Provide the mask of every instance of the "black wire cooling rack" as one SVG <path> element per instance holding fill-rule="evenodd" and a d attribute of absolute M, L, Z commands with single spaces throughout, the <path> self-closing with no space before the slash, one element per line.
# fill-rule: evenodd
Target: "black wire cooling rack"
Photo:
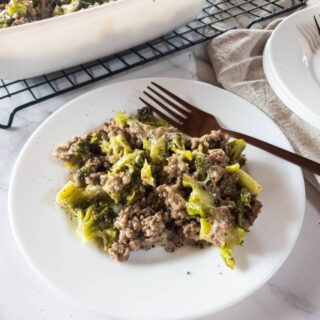
<path fill-rule="evenodd" d="M 35 104 L 62 94 L 98 81 L 177 52 L 215 37 L 222 33 L 240 26 L 249 28 L 254 24 L 275 16 L 291 11 L 305 4 L 306 0 L 208 0 L 200 16 L 191 23 L 155 40 L 117 54 L 85 64 L 79 66 L 34 78 L 12 81 L 0 80 L 0 108 L 5 108 L 7 116 L 6 122 L 0 123 L 0 128 L 7 129 L 11 127 L 16 113 Z"/>

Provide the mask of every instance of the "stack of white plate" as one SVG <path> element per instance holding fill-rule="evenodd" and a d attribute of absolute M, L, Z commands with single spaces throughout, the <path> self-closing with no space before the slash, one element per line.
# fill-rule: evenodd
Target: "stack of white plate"
<path fill-rule="evenodd" d="M 271 86 L 275 92 L 288 108 L 289 108 L 300 117 L 314 126 L 320 129 L 320 35 L 317 30 L 314 19 L 314 15 L 320 23 L 320 7 L 316 6 L 297 12 L 286 19 L 278 26 L 269 39 L 264 51 L 263 61 L 265 74 Z"/>

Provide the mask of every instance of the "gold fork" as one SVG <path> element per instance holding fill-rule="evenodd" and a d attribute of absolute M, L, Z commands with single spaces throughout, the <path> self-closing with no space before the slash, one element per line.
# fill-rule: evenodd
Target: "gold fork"
<path fill-rule="evenodd" d="M 230 130 L 222 127 L 214 116 L 197 108 L 160 85 L 154 82 L 150 82 L 155 88 L 147 86 L 148 91 L 143 91 L 143 93 L 157 105 L 155 106 L 141 97 L 138 98 L 147 106 L 151 108 L 154 112 L 173 126 L 188 135 L 194 137 L 198 137 L 208 133 L 212 130 L 220 130 L 235 138 L 243 139 L 250 144 L 304 168 L 320 176 L 320 164 L 316 162 L 293 153 L 248 135 Z M 172 116 L 170 117 L 162 111 L 165 111 Z"/>

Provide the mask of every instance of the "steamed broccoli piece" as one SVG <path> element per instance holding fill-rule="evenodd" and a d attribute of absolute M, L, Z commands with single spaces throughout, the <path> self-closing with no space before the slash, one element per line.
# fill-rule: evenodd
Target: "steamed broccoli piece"
<path fill-rule="evenodd" d="M 12 18 L 12 16 L 17 17 L 22 17 L 26 15 L 28 8 L 28 6 L 32 6 L 32 2 L 28 0 L 10 0 L 10 1 L 6 7 L 7 12 Z"/>
<path fill-rule="evenodd" d="M 244 190 L 240 193 L 239 198 L 236 202 L 237 223 L 240 227 L 243 227 L 243 220 L 247 214 L 251 209 L 251 203 L 253 202 L 254 198 L 254 194 L 246 190 Z"/>
<path fill-rule="evenodd" d="M 86 177 L 90 175 L 93 171 L 94 167 L 94 164 L 90 163 L 87 163 L 89 164 L 86 164 L 76 171 L 76 173 L 79 179 L 83 181 L 84 181 Z"/>
<path fill-rule="evenodd" d="M 240 168 L 240 164 L 238 163 L 234 163 L 236 164 L 226 166 L 225 169 L 228 173 L 233 173 L 237 172 Z"/>
<path fill-rule="evenodd" d="M 240 202 L 245 206 L 250 207 L 251 204 L 254 199 L 254 195 L 251 192 L 247 191 L 242 191 L 240 194 Z"/>
<path fill-rule="evenodd" d="M 95 241 L 102 246 L 105 251 L 117 238 L 118 234 L 117 230 L 113 228 L 113 222 L 115 215 L 112 209 L 110 208 L 106 199 L 97 199 L 96 194 L 97 189 L 93 188 L 82 189 L 77 187 L 71 182 L 69 182 L 61 189 L 57 195 L 57 202 L 61 205 L 68 207 L 73 217 L 75 217 L 77 222 L 77 234 L 84 240 Z"/>
<path fill-rule="evenodd" d="M 151 108 L 147 106 L 137 110 L 138 120 L 141 122 L 150 125 L 158 127 L 161 126 L 167 126 L 167 124 L 165 121 L 154 116 L 152 109 L 152 108 Z"/>
<path fill-rule="evenodd" d="M 190 150 L 186 150 L 186 140 L 185 136 L 177 134 L 173 136 L 175 137 L 171 137 L 168 142 L 168 146 L 171 151 L 178 155 L 180 155 L 185 159 L 191 161 L 192 159 L 192 153 Z"/>
<path fill-rule="evenodd" d="M 235 261 L 233 255 L 233 251 L 236 245 L 242 245 L 245 239 L 246 234 L 245 230 L 239 227 L 226 227 L 224 230 L 224 239 L 219 239 L 223 244 L 220 248 L 220 254 L 223 260 L 227 266 L 233 269 L 235 265 Z M 199 234 L 200 239 L 212 243 L 212 239 L 210 238 L 210 234 L 215 230 L 220 230 L 219 222 L 216 221 L 211 225 L 206 218 L 201 218 L 200 221 L 200 236 Z"/>
<path fill-rule="evenodd" d="M 238 163 L 234 163 L 236 164 L 230 165 L 225 167 L 225 170 L 229 173 L 234 173 L 238 176 L 240 185 L 247 189 L 249 191 L 255 194 L 259 194 L 262 190 L 262 186 L 254 179 L 247 173 L 241 169 L 240 168 L 240 164 Z"/>
<path fill-rule="evenodd" d="M 142 167 L 144 158 L 144 152 L 141 150 L 136 149 L 136 150 L 130 153 L 126 154 L 115 163 L 112 167 L 110 171 L 112 173 L 116 173 L 126 168 L 131 174 L 133 173 Z"/>
<path fill-rule="evenodd" d="M 167 139 L 165 135 L 162 136 L 162 137 L 155 141 L 153 141 L 151 142 L 150 151 L 150 156 L 152 161 L 156 163 L 160 163 L 164 161 L 166 159 L 167 153 Z"/>
<path fill-rule="evenodd" d="M 104 250 L 107 250 L 113 242 L 117 240 L 118 232 L 113 226 L 114 213 L 113 212 L 106 202 L 96 201 L 84 209 L 78 208 L 76 209 L 77 225 L 77 234 L 85 241 L 94 241 L 101 245 Z"/>
<path fill-rule="evenodd" d="M 114 164 L 108 173 L 108 176 L 105 184 L 102 189 L 113 199 L 115 203 L 119 203 L 121 201 L 125 199 L 129 196 L 129 201 L 135 200 L 137 196 L 141 195 L 141 190 L 135 190 L 135 187 L 137 184 L 137 179 L 139 179 L 140 171 L 143 166 L 144 160 L 144 152 L 141 150 L 136 150 L 126 155 L 125 155 Z M 119 176 L 124 172 L 128 173 L 132 178 L 130 183 L 120 190 L 115 190 L 113 183 L 116 177 L 121 177 Z M 133 195 L 134 191 L 137 193 Z M 131 193 L 131 199 L 130 195 Z"/>
<path fill-rule="evenodd" d="M 241 164 L 245 161 L 244 157 L 242 154 L 243 150 L 246 148 L 246 142 L 242 139 L 235 139 L 227 144 L 227 153 L 228 155 L 231 159 L 232 160 L 236 162 L 241 162 Z"/>
<path fill-rule="evenodd" d="M 124 111 L 120 111 L 115 114 L 114 119 L 117 125 L 122 128 L 125 126 L 130 118 L 129 115 L 127 115 Z"/>
<path fill-rule="evenodd" d="M 199 150 L 195 152 L 194 157 L 194 163 L 196 171 L 195 173 L 198 180 L 203 181 L 207 180 L 208 176 L 208 169 L 210 166 L 210 162 L 208 156 L 201 151 Z"/>
<path fill-rule="evenodd" d="M 206 218 L 200 218 L 200 239 L 208 241 L 208 239 L 207 238 L 210 233 L 212 229 L 212 225 L 210 224 Z"/>
<path fill-rule="evenodd" d="M 109 160 L 112 163 L 114 163 L 120 159 L 124 156 L 128 154 L 132 151 L 130 146 L 128 142 L 122 133 L 118 133 L 116 136 L 112 136 L 110 137 L 110 141 L 104 140 L 100 141 L 100 146 L 101 152 L 109 157 L 108 161 Z"/>
<path fill-rule="evenodd" d="M 262 190 L 262 186 L 254 179 L 248 174 L 244 171 L 240 169 L 236 171 L 237 176 L 238 174 L 239 179 L 239 183 L 245 188 L 249 191 L 255 194 L 259 194 Z"/>
<path fill-rule="evenodd" d="M 235 246 L 238 245 L 242 245 L 245 239 L 246 233 L 243 228 L 237 227 L 231 230 L 227 235 L 226 239 L 225 240 L 225 246 L 221 247 L 220 250 L 220 254 L 222 258 L 225 263 L 229 268 L 233 269 L 235 265 L 235 261 L 233 255 L 233 251 Z"/>
<path fill-rule="evenodd" d="M 219 250 L 221 256 L 224 262 L 229 268 L 234 269 L 235 265 L 235 259 L 234 259 L 232 250 L 226 247 L 221 247 Z"/>
<path fill-rule="evenodd" d="M 81 2 L 78 0 L 73 0 L 68 4 L 64 4 L 60 6 L 58 5 L 54 8 L 53 15 L 55 16 L 59 15 L 68 14 L 77 11 L 81 8 Z"/>
<path fill-rule="evenodd" d="M 142 186 L 143 185 L 135 185 L 128 190 L 130 191 L 126 193 L 128 194 L 125 198 L 126 204 L 132 204 L 134 202 L 144 194 L 145 190 Z"/>
<path fill-rule="evenodd" d="M 13 19 L 8 13 L 6 10 L 2 10 L 4 11 L 0 12 L 0 29 L 3 28 L 9 27 L 11 24 L 13 20 Z"/>
<path fill-rule="evenodd" d="M 68 182 L 58 193 L 56 199 L 57 202 L 62 205 L 71 208 L 73 208 L 93 198 L 97 190 L 93 189 L 82 189 L 75 186 L 72 182 Z"/>
<path fill-rule="evenodd" d="M 143 141 L 143 150 L 147 151 L 149 154 L 151 150 L 151 140 L 147 138 L 146 137 Z"/>
<path fill-rule="evenodd" d="M 149 185 L 154 186 L 154 178 L 153 178 L 150 164 L 148 163 L 146 159 L 145 160 L 144 164 L 141 170 L 141 179 L 144 184 L 148 184 Z"/>
<path fill-rule="evenodd" d="M 186 210 L 189 215 L 194 215 L 198 214 L 201 218 L 205 218 L 208 214 L 209 215 L 213 213 L 214 205 L 214 198 L 211 194 L 201 187 L 198 181 L 187 175 L 183 175 L 183 186 L 186 187 L 192 188 L 192 191 L 186 204 Z"/>
<path fill-rule="evenodd" d="M 80 139 L 80 140 L 72 144 L 68 152 L 70 157 L 70 160 L 66 162 L 67 169 L 71 169 L 82 164 L 88 156 L 92 153 L 93 149 L 93 143 L 92 145 L 89 141 L 82 139 Z"/>

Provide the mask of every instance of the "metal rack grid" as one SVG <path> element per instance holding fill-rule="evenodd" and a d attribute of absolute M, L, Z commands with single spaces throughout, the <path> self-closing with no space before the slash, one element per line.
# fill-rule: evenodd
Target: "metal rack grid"
<path fill-rule="evenodd" d="M 0 80 L 0 108 L 5 106 L 7 115 L 6 123 L 0 118 L 0 128 L 7 129 L 11 127 L 16 113 L 33 105 L 70 91 L 90 84 L 147 63 L 169 55 L 213 38 L 231 29 L 242 27 L 250 28 L 254 24 L 270 18 L 293 10 L 305 4 L 307 0 L 292 0 L 288 1 L 280 0 L 208 0 L 200 16 L 191 23 L 155 40 L 117 54 L 75 67 L 50 74 L 28 79 L 12 81 Z"/>

